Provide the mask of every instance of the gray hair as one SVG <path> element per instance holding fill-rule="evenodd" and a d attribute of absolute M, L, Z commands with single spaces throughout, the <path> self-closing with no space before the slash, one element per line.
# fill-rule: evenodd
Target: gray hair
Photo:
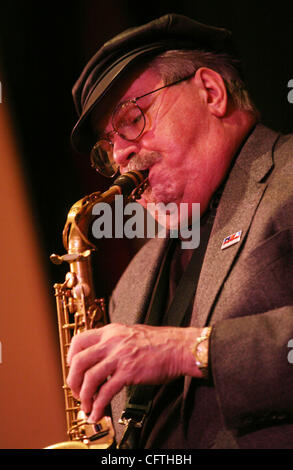
<path fill-rule="evenodd" d="M 239 69 L 239 65 L 238 61 L 227 54 L 221 53 L 216 53 L 199 50 L 169 50 L 157 56 L 151 61 L 149 65 L 158 71 L 165 83 L 168 84 L 172 82 L 194 74 L 200 67 L 207 67 L 219 73 L 222 77 L 225 83 L 228 95 L 232 100 L 236 107 L 243 110 L 254 114 L 259 120 L 259 113 L 252 100 L 246 87 L 244 82 L 240 76 Z"/>

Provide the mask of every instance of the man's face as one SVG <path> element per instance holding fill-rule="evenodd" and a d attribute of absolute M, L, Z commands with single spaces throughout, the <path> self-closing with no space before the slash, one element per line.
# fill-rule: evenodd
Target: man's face
<path fill-rule="evenodd" d="M 116 134 L 113 138 L 114 150 L 114 158 L 122 173 L 132 170 L 148 169 L 150 186 L 144 193 L 140 202 L 144 207 L 149 202 L 160 202 L 166 204 L 174 201 L 178 205 L 186 203 L 201 203 L 201 214 L 205 210 L 213 193 L 220 183 L 227 168 L 227 164 L 220 156 L 216 133 L 211 131 L 211 116 L 202 90 L 195 76 L 190 79 L 164 89 L 141 99 L 137 102 L 146 116 L 146 124 L 143 134 L 134 141 L 128 141 Z M 153 69 L 147 69 L 133 80 L 116 103 L 143 95 L 164 85 L 163 81 Z M 111 111 L 98 124 L 96 131 L 100 134 L 112 132 L 111 114 L 116 105 L 112 103 Z"/>

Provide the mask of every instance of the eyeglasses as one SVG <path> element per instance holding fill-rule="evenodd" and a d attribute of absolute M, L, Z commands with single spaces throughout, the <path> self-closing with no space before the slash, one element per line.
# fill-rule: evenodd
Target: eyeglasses
<path fill-rule="evenodd" d="M 113 153 L 114 145 L 112 141 L 113 136 L 117 134 L 124 139 L 128 141 L 134 141 L 140 137 L 145 129 L 146 121 L 145 115 L 142 109 L 137 103 L 137 101 L 149 95 L 168 87 L 172 86 L 189 79 L 192 75 L 181 79 L 140 96 L 120 103 L 117 105 L 112 114 L 111 119 L 113 130 L 105 135 L 100 139 L 96 143 L 90 152 L 91 166 L 104 176 L 111 178 L 118 172 L 118 166 L 114 159 Z"/>

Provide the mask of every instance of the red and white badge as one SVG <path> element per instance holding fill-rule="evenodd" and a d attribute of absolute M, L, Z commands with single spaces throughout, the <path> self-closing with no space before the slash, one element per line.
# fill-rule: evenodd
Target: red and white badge
<path fill-rule="evenodd" d="M 242 231 L 243 230 L 240 230 L 226 237 L 223 241 L 221 247 L 222 250 L 234 244 L 239 242 L 241 237 Z"/>

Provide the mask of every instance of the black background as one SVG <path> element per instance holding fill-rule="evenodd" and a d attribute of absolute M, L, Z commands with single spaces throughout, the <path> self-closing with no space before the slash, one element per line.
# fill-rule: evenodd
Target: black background
<path fill-rule="evenodd" d="M 49 263 L 49 256 L 52 252 L 63 253 L 61 234 L 68 210 L 72 204 L 86 194 L 108 186 L 108 182 L 91 169 L 87 157 L 78 155 L 70 148 L 70 133 L 76 118 L 71 96 L 71 88 L 85 64 L 103 43 L 119 32 L 131 26 L 141 24 L 167 13 L 173 12 L 187 15 L 199 21 L 232 30 L 235 43 L 243 58 L 247 82 L 253 98 L 262 114 L 262 121 L 268 126 L 286 133 L 292 131 L 293 117 L 293 105 L 288 102 L 288 81 L 293 78 L 292 50 L 293 46 L 293 13 L 289 3 L 268 3 L 265 8 L 261 4 L 210 2 L 199 2 L 190 0 L 168 1 L 158 0 L 154 3 L 133 1 L 95 0 L 62 2 L 10 1 L 0 3 L 0 63 L 3 101 L 9 104 L 19 141 L 22 167 L 43 253 L 43 264 L 51 283 L 61 280 L 60 270 Z M 101 242 L 97 263 L 99 294 L 103 295 L 109 292 L 136 249 L 132 242 L 120 241 Z"/>

